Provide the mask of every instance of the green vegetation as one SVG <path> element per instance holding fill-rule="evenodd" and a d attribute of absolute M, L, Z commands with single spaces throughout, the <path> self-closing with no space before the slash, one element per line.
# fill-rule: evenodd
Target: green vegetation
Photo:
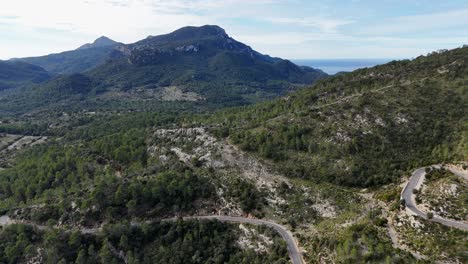
<path fill-rule="evenodd" d="M 98 136 L 94 133 L 106 133 L 98 127 L 78 136 L 79 141 L 68 141 L 67 145 L 57 141 L 35 147 L 17 159 L 15 166 L 0 171 L 0 196 L 2 200 L 0 208 L 6 209 L 20 205 L 42 203 L 58 205 L 45 208 L 50 211 L 49 218 L 64 218 L 72 223 L 78 219 L 89 225 L 103 219 L 111 219 L 129 216 L 159 216 L 192 209 L 193 202 L 198 199 L 205 199 L 213 195 L 213 187 L 206 177 L 202 177 L 189 168 L 180 164 L 161 165 L 150 161 L 147 155 L 144 130 L 137 128 L 123 132 L 111 133 L 119 129 L 118 126 L 109 129 L 105 135 Z M 32 218 L 45 221 L 48 219 L 35 215 L 44 208 L 32 211 Z M 66 138 L 70 140 L 78 135 L 71 133 Z"/>
<path fill-rule="evenodd" d="M 416 228 L 410 225 L 407 221 L 403 221 L 403 224 L 396 228 L 402 240 L 410 249 L 417 251 L 426 256 L 431 260 L 449 261 L 458 261 L 463 263 L 468 261 L 468 256 L 466 250 L 466 243 L 467 231 L 460 230 L 455 228 L 451 228 L 435 223 L 427 221 L 424 221 L 422 225 Z"/>
<path fill-rule="evenodd" d="M 450 171 L 443 168 L 439 169 L 435 169 L 431 168 L 426 171 L 425 179 L 427 180 L 424 182 L 429 184 L 435 182 L 444 178 L 448 178 L 452 176 L 452 174 Z"/>
<path fill-rule="evenodd" d="M 45 213 L 48 218 L 40 218 L 44 220 L 62 216 L 67 217 L 68 213 L 74 213 L 71 203 L 72 200 L 81 210 L 84 221 L 94 220 L 90 224 L 102 218 L 109 219 L 117 219 L 123 216 L 130 215 L 140 216 L 149 214 L 156 216 L 167 214 L 172 210 L 178 211 L 190 209 L 197 198 L 208 198 L 212 192 L 210 185 L 205 179 L 195 176 L 189 171 L 182 173 L 167 171 L 146 179 L 128 181 L 110 176 L 100 169 L 94 166 L 66 153 L 65 159 L 58 159 L 55 164 L 50 161 L 50 152 L 45 154 L 45 160 L 49 160 L 47 167 L 43 166 L 33 169 L 38 163 L 31 162 L 14 171 L 10 170 L 2 171 L 2 198 L 8 198 L 13 203 L 27 203 L 37 200 L 46 202 L 47 204 L 58 203 L 58 206 L 46 206 L 46 210 L 58 212 L 54 214 Z M 44 208 L 32 211 L 40 213 Z M 25 174 L 20 177 L 16 176 L 21 172 Z M 93 206 L 94 210 L 86 210 Z M 12 177 L 7 179 L 6 175 Z M 32 215 L 33 219 L 38 217 Z"/>
<path fill-rule="evenodd" d="M 457 220 L 458 221 L 463 221 L 468 219 L 468 210 L 465 205 L 468 204 L 468 185 L 467 181 L 460 177 L 453 174 L 448 170 L 444 169 L 433 169 L 426 174 L 426 180 L 422 190 L 416 200 L 428 205 L 433 215 L 436 214 L 443 217 Z"/>
<path fill-rule="evenodd" d="M 60 53 L 37 57 L 21 58 L 19 60 L 39 66 L 43 68 L 54 75 L 61 74 L 68 74 L 84 72 L 92 69 L 101 64 L 105 63 L 109 59 L 119 54 L 115 49 L 116 44 L 102 47 L 95 47 L 87 49 L 83 49 L 68 51 Z"/>
<path fill-rule="evenodd" d="M 439 53 L 409 61 L 398 61 L 368 69 L 364 69 L 330 78 L 319 82 L 309 89 L 302 90 L 287 97 L 261 104 L 240 109 L 231 109 L 223 111 L 211 118 L 211 123 L 220 124 L 214 129 L 214 133 L 220 136 L 226 136 L 244 150 L 254 152 L 260 156 L 274 161 L 278 170 L 288 176 L 336 183 L 341 185 L 356 186 L 372 186 L 385 184 L 400 178 L 405 172 L 421 165 L 453 160 L 462 160 L 468 156 L 466 145 L 466 122 L 462 105 L 466 98 L 467 79 L 468 73 L 465 60 L 468 48 L 461 48 L 443 53 Z"/>
<path fill-rule="evenodd" d="M 336 249 L 337 255 L 337 263 L 377 263 L 381 262 L 392 263 L 392 262 L 397 263 L 402 261 L 411 259 L 407 254 L 398 254 L 389 241 L 383 241 L 380 237 L 377 229 L 368 225 L 360 224 L 350 227 L 344 235 L 344 242 L 339 242 Z"/>
<path fill-rule="evenodd" d="M 189 28 L 168 35 L 152 37 L 128 46 L 132 53 L 118 56 L 87 72 L 59 76 L 42 84 L 0 94 L 1 132 L 49 137 L 47 142 L 26 149 L 3 152 L 0 174 L 0 211 L 17 220 L 30 221 L 51 227 L 42 231 L 23 225 L 12 225 L 0 230 L 0 263 L 24 262 L 39 257 L 50 263 L 123 263 L 180 263 L 287 263 L 288 259 L 284 242 L 269 229 L 257 228 L 258 233 L 273 237 L 273 243 L 255 250 L 247 243 L 245 229 L 216 222 L 178 221 L 131 225 L 131 221 L 141 223 L 180 216 L 225 213 L 272 219 L 287 226 L 307 249 L 307 260 L 341 263 L 408 263 L 416 261 L 407 253 L 393 248 L 388 233 L 390 212 L 398 214 L 400 206 L 398 180 L 411 170 L 423 165 L 467 159 L 468 155 L 465 110 L 468 71 L 466 65 L 468 47 L 426 56 L 410 61 L 399 61 L 332 77 L 282 98 L 252 106 L 225 109 L 213 114 L 212 109 L 241 105 L 280 95 L 323 77 L 323 73 L 259 54 L 228 36 L 218 27 Z M 422 231 L 405 222 L 398 230 L 409 247 L 431 257 L 444 254 L 443 258 L 466 262 L 464 232 L 424 223 Z M 168 86 L 199 95 L 200 102 L 163 102 L 155 96 L 159 90 Z M 427 174 L 429 184 L 460 184 L 443 172 L 432 171 Z M 99 234 L 83 234 L 50 228 L 61 227 L 68 229 L 107 226 Z M 452 200 L 457 208 L 466 208 L 466 194 Z M 444 244 L 439 246 L 436 238 L 439 234 Z M 231 142 L 250 154 L 241 153 Z M 424 188 L 417 195 L 425 195 Z"/>
<path fill-rule="evenodd" d="M 380 210 L 372 209 L 362 218 L 351 224 L 344 227 L 339 224 L 339 219 L 332 220 L 328 220 L 317 226 L 318 235 L 303 240 L 309 252 L 307 255 L 310 263 L 318 262 L 325 255 L 324 252 L 328 252 L 333 255 L 332 262 L 335 263 L 416 263 L 416 261 L 409 253 L 393 248 L 392 244 L 388 236 L 386 227 L 387 223 L 385 218 L 383 218 Z"/>
<path fill-rule="evenodd" d="M 67 111 L 88 109 L 113 111 L 122 108 L 126 110 L 159 110 L 175 104 L 177 109 L 181 109 L 179 103 L 167 102 L 155 95 L 166 87 L 176 86 L 183 92 L 197 93 L 203 100 L 188 103 L 192 111 L 201 107 L 205 109 L 243 105 L 275 97 L 284 94 L 288 91 L 314 82 L 327 76 L 324 72 L 307 67 L 300 67 L 288 61 L 263 55 L 229 37 L 222 29 L 216 26 L 204 26 L 202 27 L 186 27 L 169 34 L 148 38 L 132 44 L 117 47 L 111 46 L 78 50 L 41 57 L 23 59 L 26 61 L 42 65 L 51 71 L 68 74 L 57 77 L 46 83 L 23 90 L 14 92 L 0 99 L 0 112 L 15 114 L 45 108 L 50 111 L 54 108 Z"/>
<path fill-rule="evenodd" d="M 241 208 L 244 212 L 249 213 L 253 212 L 257 214 L 261 211 L 262 207 L 266 202 L 264 198 L 265 195 L 258 191 L 256 187 L 251 183 L 247 181 L 236 178 L 229 186 L 228 191 L 228 195 L 235 198 L 240 202 Z"/>
<path fill-rule="evenodd" d="M 26 86 L 43 82 L 50 78 L 49 74 L 42 68 L 34 65 L 23 62 L 13 61 L 0 61 L 0 91 L 15 88 L 26 87 Z"/>
<path fill-rule="evenodd" d="M 259 227 L 257 229 L 259 233 L 271 237 L 274 242 L 265 252 L 256 252 L 251 249 L 242 249 L 237 244 L 237 238 L 240 231 L 238 227 L 214 221 L 207 222 L 187 221 L 178 221 L 173 223 L 167 222 L 131 226 L 127 224 L 119 224 L 106 226 L 103 232 L 96 235 L 85 235 L 75 231 L 63 233 L 59 230 L 39 231 L 29 226 L 23 225 L 12 225 L 0 231 L 0 263 L 27 263 L 28 260 L 41 258 L 46 263 L 124 263 L 124 258 L 127 263 L 232 263 L 288 263 L 288 257 L 286 247 L 280 236 L 270 229 Z"/>

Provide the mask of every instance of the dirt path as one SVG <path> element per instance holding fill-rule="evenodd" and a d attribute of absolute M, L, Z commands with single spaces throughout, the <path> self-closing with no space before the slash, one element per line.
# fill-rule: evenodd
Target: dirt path
<path fill-rule="evenodd" d="M 392 84 L 393 85 L 388 85 L 383 87 L 372 90 L 362 93 L 357 93 L 352 95 L 346 96 L 335 101 L 328 103 L 323 104 L 316 106 L 311 106 L 310 108 L 311 110 L 315 110 L 338 104 L 345 101 L 358 97 L 360 97 L 367 93 L 380 92 L 387 89 L 396 86 Z M 406 83 L 404 84 L 399 84 L 402 85 L 409 85 Z"/>

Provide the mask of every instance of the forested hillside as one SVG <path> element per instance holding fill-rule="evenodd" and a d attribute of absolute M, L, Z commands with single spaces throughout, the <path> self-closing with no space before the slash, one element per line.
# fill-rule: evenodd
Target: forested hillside
<path fill-rule="evenodd" d="M 81 73 L 92 69 L 99 65 L 104 63 L 119 54 L 116 47 L 123 45 L 123 44 L 101 37 L 94 42 L 89 44 L 86 44 L 79 48 L 74 50 L 51 54 L 43 56 L 22 58 L 16 59 L 14 60 L 22 61 L 42 67 L 53 75 L 66 74 Z"/>
<path fill-rule="evenodd" d="M 221 27 L 208 25 L 200 27 L 185 27 L 168 34 L 159 36 L 151 36 L 135 43 L 126 45 L 118 43 L 102 46 L 93 45 L 88 48 L 40 57 L 21 59 L 28 62 L 43 66 L 53 74 L 61 74 L 48 82 L 38 85 L 31 85 L 26 89 L 7 96 L 0 96 L 0 112 L 14 114 L 32 111 L 49 111 L 54 107 L 59 111 L 76 111 L 84 108 L 96 110 L 159 110 L 174 106 L 173 101 L 178 106 L 188 102 L 191 109 L 210 108 L 245 105 L 277 97 L 326 77 L 326 73 L 316 69 L 296 65 L 290 61 L 261 54 L 250 47 L 233 39 Z"/>
<path fill-rule="evenodd" d="M 468 47 L 435 53 L 412 60 L 394 61 L 387 64 L 336 76 L 319 82 L 315 85 L 301 91 L 273 101 L 241 109 L 230 109 L 217 114 L 210 119 L 217 125 L 215 131 L 220 135 L 228 138 L 245 150 L 250 151 L 275 162 L 275 166 L 286 175 L 292 177 L 331 182 L 351 186 L 368 186 L 388 183 L 399 178 L 405 171 L 421 165 L 458 160 L 467 160 L 467 132 L 466 107 L 468 82 Z"/>
<path fill-rule="evenodd" d="M 105 230 L 97 235 L 88 235 L 77 232 L 64 232 L 60 229 L 43 231 L 26 225 L 14 225 L 0 231 L 0 263 L 25 263 L 30 259 L 45 263 L 127 263 L 131 264 L 142 263 L 207 263 L 254 264 L 272 263 L 283 264 L 288 263 L 286 248 L 279 235 L 266 228 L 252 228 L 260 233 L 260 238 L 264 237 L 270 239 L 272 243 L 268 247 L 269 252 L 257 252 L 253 249 L 245 250 L 237 246 L 237 240 L 242 231 L 239 227 L 218 222 L 179 221 L 172 223 L 159 223 L 145 224 L 141 226 L 132 226 L 128 223 L 106 226 Z"/>
<path fill-rule="evenodd" d="M 21 87 L 29 86 L 47 81 L 50 77 L 49 73 L 48 73 L 41 67 L 30 64 L 23 62 L 0 61 L 0 92 L 3 90 Z"/>

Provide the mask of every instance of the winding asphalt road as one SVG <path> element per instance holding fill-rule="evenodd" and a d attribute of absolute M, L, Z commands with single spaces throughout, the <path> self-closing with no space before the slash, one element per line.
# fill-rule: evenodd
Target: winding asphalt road
<path fill-rule="evenodd" d="M 194 216 L 184 217 L 181 219 L 188 220 L 217 220 L 222 222 L 239 223 L 245 223 L 257 225 L 264 225 L 272 228 L 281 235 L 281 236 L 286 242 L 289 255 L 293 264 L 304 264 L 301 253 L 297 244 L 293 236 L 285 227 L 274 222 L 258 219 L 239 217 L 227 216 L 215 215 L 210 216 Z M 0 226 L 4 226 L 16 223 L 7 216 L 5 215 L 0 217 Z M 100 228 L 95 228 L 91 229 L 85 228 L 81 228 L 79 232 L 86 234 L 94 234 L 103 230 Z M 30 224 L 41 230 L 45 230 L 50 227 L 35 224 L 33 223 L 25 223 Z M 171 218 L 160 220 L 166 222 L 172 221 L 176 221 L 180 218 Z M 135 222 L 131 224 L 137 226 L 142 223 Z"/>
<path fill-rule="evenodd" d="M 183 219 L 211 220 L 217 220 L 222 222 L 241 223 L 245 223 L 257 225 L 264 225 L 272 228 L 280 234 L 282 238 L 286 241 L 289 254 L 293 264 L 304 264 L 301 253 L 295 240 L 292 234 L 284 227 L 274 222 L 267 221 L 265 220 L 248 218 L 227 216 L 219 216 L 204 216 L 184 217 Z"/>
<path fill-rule="evenodd" d="M 424 219 L 442 224 L 447 226 L 452 227 L 468 230 L 468 224 L 434 216 L 434 217 L 428 220 L 427 214 L 418 208 L 415 200 L 415 196 L 413 193 L 413 189 L 420 189 L 423 183 L 426 173 L 426 168 L 440 168 L 440 165 L 432 165 L 434 166 L 423 167 L 416 169 L 412 174 L 408 182 L 403 190 L 401 194 L 401 199 L 405 200 L 406 209 L 410 211 L 410 213 L 420 216 Z M 451 172 L 458 176 L 465 177 L 452 168 L 448 168 Z"/>

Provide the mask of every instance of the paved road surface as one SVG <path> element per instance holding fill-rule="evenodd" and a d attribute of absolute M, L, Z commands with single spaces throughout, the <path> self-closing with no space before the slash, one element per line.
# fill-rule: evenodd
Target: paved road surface
<path fill-rule="evenodd" d="M 240 223 L 247 223 L 257 225 L 264 225 L 272 228 L 277 231 L 286 242 L 289 253 L 291 259 L 293 264 L 304 264 L 301 253 L 293 236 L 286 228 L 281 225 L 277 224 L 277 223 L 264 220 L 248 218 L 239 217 L 223 216 L 197 216 L 193 217 L 186 217 L 183 219 L 194 219 L 203 220 L 203 219 L 214 220 L 215 219 L 223 222 Z"/>
<path fill-rule="evenodd" d="M 294 238 L 290 232 L 284 227 L 274 222 L 264 220 L 248 218 L 241 217 L 223 216 L 213 215 L 215 216 L 195 216 L 185 217 L 182 219 L 187 220 L 195 219 L 198 220 L 217 220 L 222 222 L 239 223 L 245 223 L 257 225 L 265 225 L 272 228 L 280 234 L 282 238 L 286 241 L 289 254 L 293 264 L 304 264 L 300 251 Z M 0 217 L 0 226 L 4 226 L 16 223 L 7 216 L 5 215 Z M 103 230 L 100 228 L 94 228 L 90 229 L 86 228 L 82 228 L 80 231 L 86 234 L 94 234 Z M 45 230 L 50 227 L 35 224 L 33 223 L 25 223 L 30 224 L 41 230 Z M 164 219 L 161 221 L 175 221 L 179 218 L 171 218 L 169 219 Z M 131 224 L 137 226 L 142 223 L 135 222 Z"/>
<path fill-rule="evenodd" d="M 434 216 L 432 219 L 428 219 L 426 213 L 422 211 L 418 208 L 415 200 L 415 196 L 413 193 L 413 189 L 417 189 L 419 190 L 422 185 L 426 173 L 425 170 L 428 167 L 423 167 L 415 170 L 410 177 L 409 181 L 403 190 L 401 194 L 401 199 L 404 199 L 406 204 L 406 208 L 412 213 L 421 217 L 427 220 L 439 223 L 447 226 L 468 230 L 468 224 L 438 217 Z M 456 171 L 450 168 L 448 168 L 451 172 L 458 176 L 462 176 Z M 439 165 L 428 166 L 431 167 L 438 168 L 441 166 Z"/>

